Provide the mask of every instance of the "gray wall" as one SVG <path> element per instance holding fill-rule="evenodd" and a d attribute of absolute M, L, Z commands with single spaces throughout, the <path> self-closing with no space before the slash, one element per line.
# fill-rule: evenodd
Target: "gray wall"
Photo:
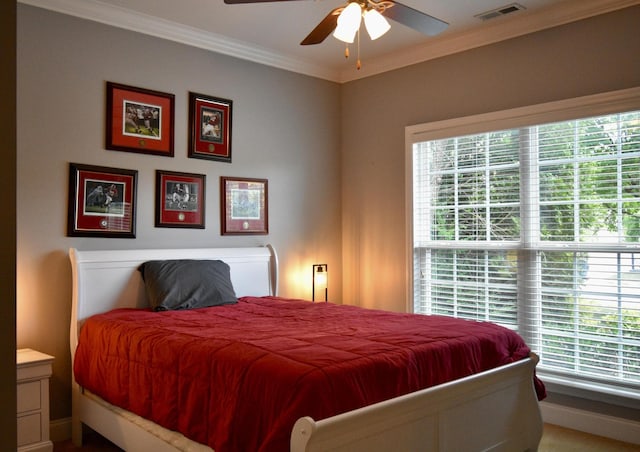
<path fill-rule="evenodd" d="M 52 420 L 70 416 L 70 355 L 68 341 L 71 294 L 71 274 L 67 251 L 70 246 L 82 249 L 243 246 L 270 243 L 278 249 L 281 264 L 280 295 L 311 299 L 311 264 L 328 262 L 331 273 L 330 298 L 340 302 L 341 249 L 339 127 L 339 85 L 127 31 L 20 4 L 18 8 L 18 79 L 17 260 L 17 346 L 39 349 L 56 357 L 51 387 Z M 68 162 L 138 170 L 137 234 L 136 239 L 66 238 Z M 175 94 L 175 158 L 104 150 L 106 80 Z M 187 158 L 189 90 L 233 100 L 232 164 Z M 155 169 L 206 174 L 206 229 L 154 228 Z M 269 182 L 269 236 L 220 236 L 219 176 L 267 178 Z"/>
<path fill-rule="evenodd" d="M 402 311 L 406 309 L 408 293 L 407 251 L 411 248 L 406 228 L 407 214 L 405 203 L 405 126 L 530 105 L 632 87 L 640 85 L 640 32 L 640 6 L 627 9 L 449 56 L 346 84 L 342 91 L 342 119 L 349 127 L 342 129 L 343 284 L 345 300 L 358 305 Z"/>

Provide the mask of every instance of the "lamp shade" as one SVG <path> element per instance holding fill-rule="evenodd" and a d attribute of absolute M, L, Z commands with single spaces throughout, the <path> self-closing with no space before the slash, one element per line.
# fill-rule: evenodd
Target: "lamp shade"
<path fill-rule="evenodd" d="M 320 266 L 317 270 L 315 277 L 315 284 L 321 287 L 323 287 L 327 285 L 327 275 L 326 271 L 324 271 L 322 266 Z"/>
<path fill-rule="evenodd" d="M 316 302 L 316 291 L 323 295 L 324 300 L 326 303 L 328 296 L 328 264 L 314 264 L 312 267 L 313 272 L 312 293 L 312 300 Z"/>
<path fill-rule="evenodd" d="M 380 37 L 386 33 L 390 29 L 390 25 L 383 15 L 374 9 L 368 9 L 364 14 L 364 19 L 365 27 L 371 39 L 374 40 Z"/>
<path fill-rule="evenodd" d="M 337 18 L 337 26 L 333 34 L 335 38 L 347 43 L 353 43 L 356 34 L 360 26 L 362 14 L 362 10 L 360 6 L 356 1 L 348 4 Z"/>

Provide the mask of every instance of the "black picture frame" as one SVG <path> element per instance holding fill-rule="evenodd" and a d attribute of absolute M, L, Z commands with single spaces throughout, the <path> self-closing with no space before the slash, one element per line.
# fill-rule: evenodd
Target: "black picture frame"
<path fill-rule="evenodd" d="M 189 92 L 189 134 L 188 157 L 231 163 L 232 159 L 231 151 L 232 131 L 232 120 L 233 100 L 191 92 Z"/>
<path fill-rule="evenodd" d="M 111 82 L 107 82 L 105 146 L 107 150 L 122 151 L 173 157 L 174 151 L 175 98 L 173 94 Z"/>
<path fill-rule="evenodd" d="M 267 235 L 269 230 L 268 221 L 268 179 L 230 177 L 222 176 L 220 180 L 221 212 L 221 235 Z"/>
<path fill-rule="evenodd" d="M 204 229 L 205 223 L 206 175 L 172 171 L 156 170 L 156 205 L 155 226 L 173 228 L 195 228 Z"/>
<path fill-rule="evenodd" d="M 69 170 L 68 209 L 67 235 L 78 237 L 131 238 L 136 238 L 136 220 L 137 170 L 132 170 L 74 163 L 70 163 Z"/>

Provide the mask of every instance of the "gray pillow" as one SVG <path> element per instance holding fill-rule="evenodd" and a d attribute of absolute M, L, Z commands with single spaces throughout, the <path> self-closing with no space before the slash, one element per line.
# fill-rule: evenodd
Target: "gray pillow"
<path fill-rule="evenodd" d="M 146 291 L 151 307 L 157 311 L 167 310 L 190 309 L 237 303 L 237 299 L 230 278 L 230 269 L 227 263 L 217 260 L 160 260 L 148 261 L 140 265 L 139 269 L 145 284 Z"/>

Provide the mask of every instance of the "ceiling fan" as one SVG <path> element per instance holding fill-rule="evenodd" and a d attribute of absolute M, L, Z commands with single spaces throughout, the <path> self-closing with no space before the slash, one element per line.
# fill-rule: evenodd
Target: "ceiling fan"
<path fill-rule="evenodd" d="M 390 19 L 422 33 L 431 36 L 438 34 L 449 26 L 446 22 L 393 0 L 349 0 L 348 3 L 334 9 L 302 40 L 301 45 L 309 45 L 320 44 L 333 32 L 334 37 L 346 43 L 353 43 L 354 39 L 360 28 L 361 21 L 365 22 L 365 27 L 372 40 L 377 39 L 389 30 L 390 26 L 385 18 Z M 293 0 L 223 0 L 227 4 L 239 4 L 273 2 Z M 348 57 L 348 47 L 344 55 Z"/>

